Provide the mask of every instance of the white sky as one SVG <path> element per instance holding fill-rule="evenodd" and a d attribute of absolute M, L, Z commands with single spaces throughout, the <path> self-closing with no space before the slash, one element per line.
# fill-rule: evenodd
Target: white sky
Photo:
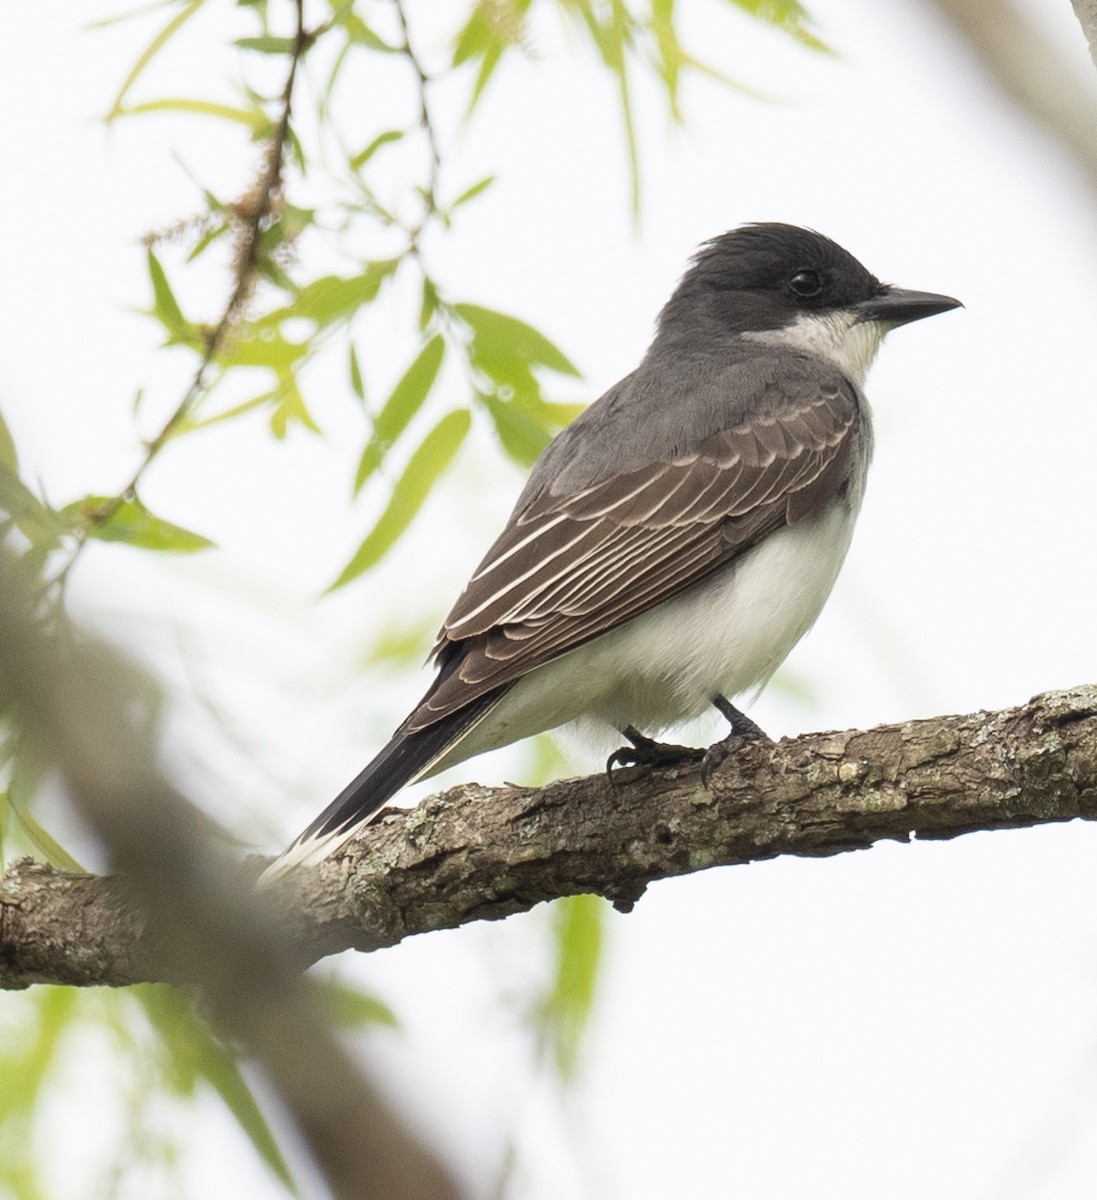
<path fill-rule="evenodd" d="M 656 98 L 639 96 L 645 202 L 638 232 L 630 224 L 612 89 L 575 46 L 546 28 L 538 62 L 507 71 L 455 152 L 452 192 L 492 171 L 501 179 L 434 250 L 436 270 L 456 295 L 520 315 L 548 333 L 583 369 L 590 399 L 636 365 L 659 309 L 697 243 L 744 220 L 793 220 L 832 235 L 887 281 L 959 296 L 967 309 L 897 332 L 884 348 L 867 388 L 877 414 L 877 455 L 852 553 L 829 607 L 787 667 L 811 703 L 772 688 L 752 712 L 772 735 L 1020 703 L 1038 691 L 1097 679 L 1094 608 L 1094 197 L 1037 128 L 1001 104 L 974 64 L 920 6 L 819 0 L 810 7 L 841 58 L 814 57 L 698 0 L 688 7 L 687 41 L 784 103 L 760 104 L 701 81 L 686 88 L 687 132 L 669 131 Z M 524 1151 L 523 1200 L 723 1195 L 765 1200 L 810 1195 L 1066 1200 L 1097 1188 L 1097 830 L 1080 824 L 707 873 L 654 886 L 630 917 L 612 916 L 607 973 L 581 1092 L 563 1121 L 543 1084 L 531 1084 L 529 1050 L 504 1001 L 527 994 L 542 969 L 545 913 L 426 938 L 345 967 L 397 1007 L 408 1032 L 376 1043 L 373 1055 L 479 1187 L 514 1123 Z M 405 549 L 371 578 L 318 605 L 313 601 L 368 526 L 369 500 L 348 516 L 344 501 L 363 427 L 339 371 L 309 390 L 328 435 L 257 449 L 253 429 L 225 429 L 172 449 L 149 475 L 148 503 L 220 542 L 217 555 L 149 564 L 125 549 L 104 548 L 82 568 L 75 600 L 100 623 L 160 662 L 198 699 L 179 702 L 195 742 L 172 753 L 199 797 L 237 829 L 254 808 L 264 812 L 263 849 L 276 849 L 358 769 L 427 680 L 358 672 L 372 630 L 395 620 L 434 627 L 518 491 L 519 473 L 495 471 L 479 479 L 475 452 L 453 474 Z M 6 238 L 1 400 L 29 468 L 59 501 L 118 486 L 133 460 L 132 395 L 148 385 L 151 421 L 178 394 L 185 363 L 167 378 L 154 356 L 155 330 L 127 313 L 148 296 L 137 235 L 186 214 L 196 202 L 172 151 L 205 181 L 245 181 L 251 159 L 194 121 L 138 120 L 105 135 L 96 123 L 139 45 L 138 32 L 80 33 L 87 11 L 53 1 L 6 13 L 9 59 L 1 85 L 9 168 L 0 211 Z M 213 1129 L 194 1174 L 193 1195 L 278 1194 L 242 1152 Z M 411 354 L 396 317 L 377 316 L 366 373 L 377 398 Z M 179 58 L 153 68 L 165 91 L 216 91 L 220 59 Z M 1066 0 L 1039 9 L 1083 72 L 1090 64 Z M 513 755 L 458 772 L 492 783 L 523 769 Z M 385 81 L 361 80 L 363 113 L 392 100 Z M 222 704 L 222 738 L 199 707 L 207 694 Z M 200 55 L 213 22 L 188 43 Z"/>

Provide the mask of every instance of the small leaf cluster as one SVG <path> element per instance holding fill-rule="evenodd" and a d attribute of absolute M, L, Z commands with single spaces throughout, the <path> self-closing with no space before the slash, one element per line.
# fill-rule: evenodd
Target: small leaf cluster
<path fill-rule="evenodd" d="M 101 1106 L 116 1113 L 117 1145 L 100 1147 L 99 1164 L 85 1177 L 82 1195 L 115 1195 L 122 1180 L 142 1173 L 171 1179 L 187 1151 L 188 1123 L 179 1119 L 179 1109 L 212 1095 L 221 1101 L 282 1190 L 293 1195 L 302 1194 L 253 1087 L 244 1074 L 236 1054 L 210 1030 L 190 989 L 142 984 L 125 990 L 48 987 L 5 1001 L 0 1054 L 0 1193 L 23 1200 L 37 1200 L 51 1194 L 43 1168 L 45 1159 L 35 1153 L 43 1114 L 50 1112 L 49 1094 L 71 1088 L 72 1062 L 87 1057 L 89 1046 L 114 1059 L 112 1077 L 99 1079 Z M 337 982 L 322 982 L 318 988 L 337 1025 L 348 1030 L 394 1029 L 397 1021 L 390 1008 L 377 998 Z M 95 1118 L 101 1139 L 108 1124 L 100 1112 Z"/>
<path fill-rule="evenodd" d="M 671 118 L 682 123 L 681 81 L 690 70 L 748 92 L 713 63 L 700 59 L 682 43 L 678 24 L 683 0 L 655 0 L 639 5 L 622 0 L 555 0 L 559 11 L 588 41 L 601 63 L 615 81 L 629 161 L 632 209 L 636 214 L 640 203 L 640 168 L 633 99 L 634 81 L 638 73 L 656 79 L 662 87 Z M 530 30 L 533 0 L 477 0 L 456 39 L 453 63 L 476 67 L 471 104 L 476 105 L 504 58 L 512 51 L 527 51 L 532 41 Z M 725 0 L 754 20 L 774 27 L 811 50 L 828 52 L 828 48 L 814 30 L 809 14 L 797 0 Z"/>

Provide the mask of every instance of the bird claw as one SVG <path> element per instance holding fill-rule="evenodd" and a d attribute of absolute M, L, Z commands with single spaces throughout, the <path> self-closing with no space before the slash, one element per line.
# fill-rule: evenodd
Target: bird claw
<path fill-rule="evenodd" d="M 735 733 L 731 733 L 708 747 L 703 753 L 700 772 L 702 784 L 707 790 L 710 786 L 710 779 L 727 758 L 735 754 L 752 739 L 746 736 Z"/>
<path fill-rule="evenodd" d="M 685 762 L 700 762 L 701 783 L 707 789 L 714 773 L 727 758 L 737 753 L 748 743 L 754 741 L 772 742 L 767 734 L 721 695 L 712 701 L 731 726 L 729 733 L 706 749 L 661 743 L 642 734 L 634 726 L 627 726 L 622 732 L 631 744 L 617 749 L 607 758 L 606 771 L 610 783 L 617 785 L 618 768 L 637 766 L 648 768 L 680 765 Z"/>
<path fill-rule="evenodd" d="M 605 768 L 607 776 L 611 782 L 615 782 L 615 768 L 626 768 L 633 765 L 637 765 L 638 761 L 632 747 L 620 747 L 608 756 Z"/>
<path fill-rule="evenodd" d="M 759 741 L 771 743 L 769 736 L 752 720 L 744 714 L 722 696 L 718 696 L 712 701 L 731 726 L 729 733 L 723 738 L 712 744 L 703 754 L 701 765 L 701 778 L 703 786 L 709 788 L 712 775 L 728 757 L 739 752 L 748 742 Z"/>
<path fill-rule="evenodd" d="M 618 783 L 616 769 L 637 766 L 647 768 L 677 765 L 702 758 L 704 751 L 691 747 L 661 743 L 642 734 L 630 725 L 623 732 L 631 745 L 620 747 L 609 755 L 606 764 L 607 778 L 614 784 Z"/>

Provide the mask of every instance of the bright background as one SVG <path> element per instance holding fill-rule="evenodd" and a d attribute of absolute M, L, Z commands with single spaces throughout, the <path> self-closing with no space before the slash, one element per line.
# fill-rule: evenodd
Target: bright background
<path fill-rule="evenodd" d="M 574 42 L 546 23 L 533 62 L 511 64 L 453 152 L 454 186 L 496 171 L 501 178 L 436 249 L 434 268 L 457 296 L 512 312 L 544 330 L 582 368 L 591 399 L 636 365 L 657 314 L 697 243 L 745 220 L 790 220 L 832 235 L 888 282 L 957 295 L 967 308 L 895 333 L 868 384 L 877 417 L 877 455 L 849 562 L 824 615 L 752 714 L 774 736 L 1021 703 L 1037 691 L 1097 680 L 1093 611 L 1097 223 L 1090 187 L 1038 128 L 1006 105 L 946 27 L 921 5 L 818 0 L 810 8 L 839 58 L 810 54 L 713 4 L 684 5 L 684 40 L 777 102 L 759 102 L 701 80 L 686 86 L 686 131 L 670 129 L 657 96 L 639 92 L 643 211 L 633 226 L 612 87 Z M 520 1012 L 544 968 L 545 913 L 423 938 L 340 966 L 395 1006 L 404 1032 L 372 1038 L 368 1056 L 483 1196 L 507 1137 L 518 1139 L 522 1198 L 793 1197 L 1074 1198 L 1097 1189 L 1097 830 L 1078 824 L 713 871 L 654 886 L 629 917 L 612 916 L 603 985 L 578 1091 L 561 1106 L 535 1060 Z M 369 524 L 345 509 L 361 420 L 341 374 L 310 387 L 326 433 L 258 447 L 254 429 L 226 427 L 172 447 L 150 472 L 145 496 L 153 510 L 212 536 L 222 548 L 203 557 L 153 561 L 122 548 L 95 548 L 75 580 L 73 606 L 174 679 L 175 762 L 197 799 L 266 852 L 281 846 L 361 766 L 429 678 L 361 668 L 376 630 L 433 631 L 518 492 L 521 474 L 467 451 L 401 549 L 376 572 L 330 599 L 316 600 Z M 87 8 L 45 1 L 6 12 L 4 231 L 2 401 L 24 460 L 55 502 L 120 485 L 136 460 L 132 396 L 147 384 L 146 433 L 179 393 L 187 362 L 165 377 L 152 324 L 130 315 L 149 295 L 139 234 L 171 223 L 199 204 L 180 160 L 204 178 L 248 180 L 252 152 L 193 121 L 143 118 L 105 132 L 98 122 L 148 31 L 83 32 Z M 188 1196 L 276 1195 L 279 1191 L 211 1107 L 197 1125 Z M 161 92 L 187 91 L 232 69 L 208 50 L 209 24 L 154 70 Z M 412 353 L 400 316 L 378 317 L 366 372 L 382 396 Z M 1081 72 L 1093 70 L 1068 3 L 1030 5 Z M 57 1104 L 59 1135 L 95 1144 L 95 1124 L 73 1098 Z M 512 752 L 456 772 L 489 783 L 519 776 L 528 758 Z M 412 30 L 428 55 L 446 49 L 426 4 Z M 362 81 L 364 106 L 400 100 L 382 81 Z M 85 1195 L 57 1162 L 58 1195 Z"/>

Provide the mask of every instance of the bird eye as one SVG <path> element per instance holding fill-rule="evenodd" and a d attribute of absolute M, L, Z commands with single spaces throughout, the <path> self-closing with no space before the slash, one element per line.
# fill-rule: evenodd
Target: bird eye
<path fill-rule="evenodd" d="M 809 270 L 802 270 L 793 275 L 789 281 L 789 285 L 795 294 L 801 297 L 811 297 L 816 295 L 823 289 L 823 279 L 819 273 Z"/>

